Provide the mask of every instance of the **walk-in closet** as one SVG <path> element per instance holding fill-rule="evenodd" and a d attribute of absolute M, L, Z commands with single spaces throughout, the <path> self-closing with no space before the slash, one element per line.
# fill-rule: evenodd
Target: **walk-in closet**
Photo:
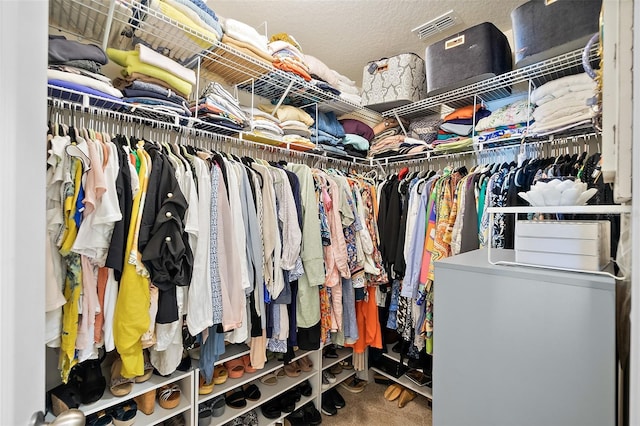
<path fill-rule="evenodd" d="M 0 425 L 298 426 L 302 425 L 549 426 L 629 426 L 640 424 L 639 286 L 638 183 L 633 177 L 640 164 L 633 121 L 640 99 L 634 20 L 640 19 L 640 6 L 632 0 L 385 1 L 129 0 L 9 0 L 0 2 L 2 126 L 6 140 L 0 166 L 3 188 L 0 311 Z"/>

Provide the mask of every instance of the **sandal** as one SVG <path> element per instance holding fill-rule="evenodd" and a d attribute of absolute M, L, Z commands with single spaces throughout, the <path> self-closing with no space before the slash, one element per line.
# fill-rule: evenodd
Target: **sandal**
<path fill-rule="evenodd" d="M 276 375 L 277 379 L 282 379 L 287 376 L 283 368 L 280 368 L 273 373 Z"/>
<path fill-rule="evenodd" d="M 343 368 L 339 363 L 333 365 L 329 368 L 329 372 L 333 374 L 333 375 L 337 375 L 343 372 Z"/>
<path fill-rule="evenodd" d="M 251 364 L 250 355 L 248 354 L 244 356 L 243 355 L 242 359 L 244 366 L 244 371 L 247 373 L 253 373 L 257 371 L 256 369 L 251 366 Z"/>
<path fill-rule="evenodd" d="M 353 370 L 354 368 L 353 364 L 348 360 L 343 360 L 339 362 L 339 365 L 345 370 Z"/>
<path fill-rule="evenodd" d="M 236 389 L 229 391 L 225 395 L 225 399 L 226 403 L 229 407 L 238 409 L 243 408 L 247 405 L 247 401 L 246 401 L 244 393 L 241 388 L 236 388 Z"/>
<path fill-rule="evenodd" d="M 149 354 L 147 351 L 143 351 L 144 359 L 144 374 L 141 376 L 137 376 L 135 379 L 135 383 L 141 383 L 145 382 L 150 379 L 153 373 L 154 368 L 150 361 Z"/>
<path fill-rule="evenodd" d="M 86 426 L 106 426 L 113 425 L 113 419 L 111 415 L 104 410 L 98 412 L 88 416 L 86 419 Z"/>
<path fill-rule="evenodd" d="M 297 361 L 298 364 L 303 372 L 308 372 L 312 371 L 313 367 L 313 363 L 309 356 L 307 355 Z"/>
<path fill-rule="evenodd" d="M 198 412 L 198 426 L 208 426 L 211 424 L 212 418 L 212 413 L 211 409 L 208 405 L 204 404 L 200 404 Z"/>
<path fill-rule="evenodd" d="M 172 409 L 178 406 L 180 402 L 181 391 L 177 384 L 172 384 L 163 386 L 158 389 L 158 399 L 159 405 L 163 408 L 168 409 Z"/>
<path fill-rule="evenodd" d="M 291 377 L 295 377 L 299 376 L 302 370 L 297 361 L 288 364 L 284 366 L 284 371 L 287 376 Z"/>
<path fill-rule="evenodd" d="M 253 384 L 246 384 L 242 386 L 242 390 L 244 393 L 245 398 L 250 401 L 256 401 L 260 399 L 261 395 L 261 393 L 257 385 Z"/>
<path fill-rule="evenodd" d="M 213 392 L 214 387 L 214 383 L 213 380 L 209 383 L 205 383 L 205 378 L 201 375 L 200 374 L 199 384 L 199 388 L 198 393 L 201 395 L 207 395 Z"/>
<path fill-rule="evenodd" d="M 405 405 L 416 397 L 416 393 L 411 390 L 404 388 L 401 393 L 398 399 L 398 407 L 402 409 Z"/>
<path fill-rule="evenodd" d="M 124 378 L 121 374 L 122 364 L 122 360 L 118 357 L 113 363 L 111 367 L 110 391 L 114 396 L 119 397 L 125 396 L 131 392 L 133 387 L 133 383 L 134 379 Z"/>
<path fill-rule="evenodd" d="M 123 404 L 118 405 L 113 408 L 110 413 L 113 419 L 113 424 L 116 426 L 130 426 L 134 424 L 136 418 L 137 412 L 137 405 L 135 401 L 131 400 Z"/>
<path fill-rule="evenodd" d="M 241 358 L 237 358 L 226 362 L 224 364 L 228 372 L 228 377 L 236 379 L 240 378 L 244 375 L 245 369 L 244 364 Z"/>
<path fill-rule="evenodd" d="M 389 401 L 393 401 L 396 399 L 400 396 L 404 389 L 402 386 L 396 383 L 392 383 L 394 384 L 389 385 L 387 389 L 385 390 L 384 395 L 385 399 Z"/>
<path fill-rule="evenodd" d="M 277 376 L 273 373 L 269 373 L 259 378 L 260 382 L 266 385 L 272 386 L 277 384 L 278 382 Z"/>
<path fill-rule="evenodd" d="M 225 398 L 224 395 L 220 395 L 213 399 L 211 405 L 212 417 L 219 417 L 223 415 L 225 410 L 226 404 Z"/>
<path fill-rule="evenodd" d="M 228 371 L 224 365 L 218 365 L 214 367 L 213 378 L 213 383 L 217 385 L 220 385 L 226 382 L 227 378 L 229 377 L 228 372 Z"/>

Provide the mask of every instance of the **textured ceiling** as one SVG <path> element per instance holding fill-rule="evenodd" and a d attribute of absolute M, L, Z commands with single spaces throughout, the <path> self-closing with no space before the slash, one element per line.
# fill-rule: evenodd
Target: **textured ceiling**
<path fill-rule="evenodd" d="M 461 30 L 483 22 L 491 22 L 501 30 L 509 32 L 511 26 L 510 11 L 527 0 L 347 0 L 340 1 L 328 0 L 208 0 L 207 5 L 219 15 L 232 18 L 253 26 L 263 34 L 265 21 L 269 35 L 281 32 L 285 32 L 295 37 L 305 53 L 315 56 L 332 68 L 361 84 L 363 68 L 368 61 L 403 53 L 412 52 L 424 57 L 425 50 L 428 45 L 452 35 Z M 459 25 L 421 41 L 410 30 L 450 10 L 454 10 L 460 19 Z"/>

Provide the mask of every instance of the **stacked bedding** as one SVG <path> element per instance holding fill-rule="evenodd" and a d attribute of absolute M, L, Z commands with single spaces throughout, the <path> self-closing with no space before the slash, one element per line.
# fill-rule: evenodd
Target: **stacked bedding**
<path fill-rule="evenodd" d="M 282 139 L 284 143 L 291 143 L 298 144 L 304 147 L 316 147 L 310 140 L 311 134 L 309 127 L 314 124 L 314 119 L 308 113 L 301 109 L 290 105 L 282 105 L 276 109 L 274 105 L 262 104 L 257 107 L 262 111 L 272 115 L 280 121 L 280 126 L 283 132 Z"/>
<path fill-rule="evenodd" d="M 153 47 L 154 50 L 165 53 L 180 63 L 189 63 L 194 57 L 193 52 L 211 49 L 212 45 L 221 39 L 223 33 L 221 26 L 215 13 L 200 0 L 148 0 L 144 2 L 126 2 L 131 4 L 132 16 L 127 27 L 121 33 L 113 32 L 112 38 L 124 36 L 130 38 L 134 44 L 141 43 Z M 195 36 L 188 32 L 184 31 L 183 27 L 188 28 L 199 35 Z M 173 22 L 158 18 L 159 15 L 164 15 Z M 146 28 L 153 29 L 153 31 L 140 31 L 139 28 Z M 147 8 L 153 12 L 147 14 Z M 112 39 L 112 42 L 121 41 Z"/>
<path fill-rule="evenodd" d="M 590 100 L 594 97 L 596 89 L 596 83 L 585 73 L 560 78 L 549 82 L 534 90 L 531 95 L 531 100 L 536 106 L 533 116 L 535 123 L 530 126 L 530 133 L 540 136 L 565 130 L 590 123 L 595 114 L 593 109 L 590 105 Z"/>
<path fill-rule="evenodd" d="M 142 44 L 137 44 L 135 50 L 127 51 L 110 48 L 106 50 L 110 59 L 123 68 L 121 72 L 122 78 L 117 81 L 117 86 L 128 90 L 128 95 L 122 100 L 134 105 L 141 105 L 161 113 L 177 114 L 183 116 L 192 116 L 186 100 L 189 96 L 196 81 L 195 72 L 183 66 L 171 59 Z M 141 82 L 148 85 L 140 85 Z"/>
<path fill-rule="evenodd" d="M 257 108 L 243 107 L 242 109 L 246 116 L 250 117 L 249 125 L 249 129 L 254 135 L 280 142 L 283 140 L 284 132 L 280 126 L 281 122 L 278 118 L 268 113 Z"/>
<path fill-rule="evenodd" d="M 534 105 L 530 103 L 527 99 L 522 99 L 499 108 L 491 113 L 488 117 L 483 118 L 477 122 L 475 129 L 477 133 L 476 140 L 482 143 L 492 143 L 519 137 L 523 137 L 527 134 L 528 128 L 533 119 Z"/>
<path fill-rule="evenodd" d="M 99 103 L 109 108 L 118 109 L 123 94 L 113 86 L 112 81 L 101 73 L 101 66 L 109 62 L 105 53 L 99 46 L 72 41 L 60 36 L 49 36 L 48 57 L 49 66 L 47 72 L 48 84 L 100 97 L 105 100 L 91 99 L 92 104 Z M 59 90 L 53 89 L 55 96 L 67 98 L 69 96 L 62 96 Z M 72 100 L 78 100 L 81 95 L 71 95 Z M 116 101 L 110 104 L 108 100 Z"/>

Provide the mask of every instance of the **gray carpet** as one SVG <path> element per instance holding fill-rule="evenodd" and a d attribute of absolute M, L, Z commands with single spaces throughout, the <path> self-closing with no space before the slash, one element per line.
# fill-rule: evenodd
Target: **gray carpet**
<path fill-rule="evenodd" d="M 384 397 L 384 392 L 388 386 L 375 383 L 372 378 L 362 392 L 356 394 L 349 392 L 340 386 L 335 387 L 345 400 L 346 406 L 338 411 L 338 415 L 330 416 L 322 415 L 322 426 L 357 425 L 414 426 L 432 426 L 432 413 L 427 404 L 428 400 L 422 396 L 418 395 L 403 408 L 398 408 L 398 401 L 388 402 Z"/>

